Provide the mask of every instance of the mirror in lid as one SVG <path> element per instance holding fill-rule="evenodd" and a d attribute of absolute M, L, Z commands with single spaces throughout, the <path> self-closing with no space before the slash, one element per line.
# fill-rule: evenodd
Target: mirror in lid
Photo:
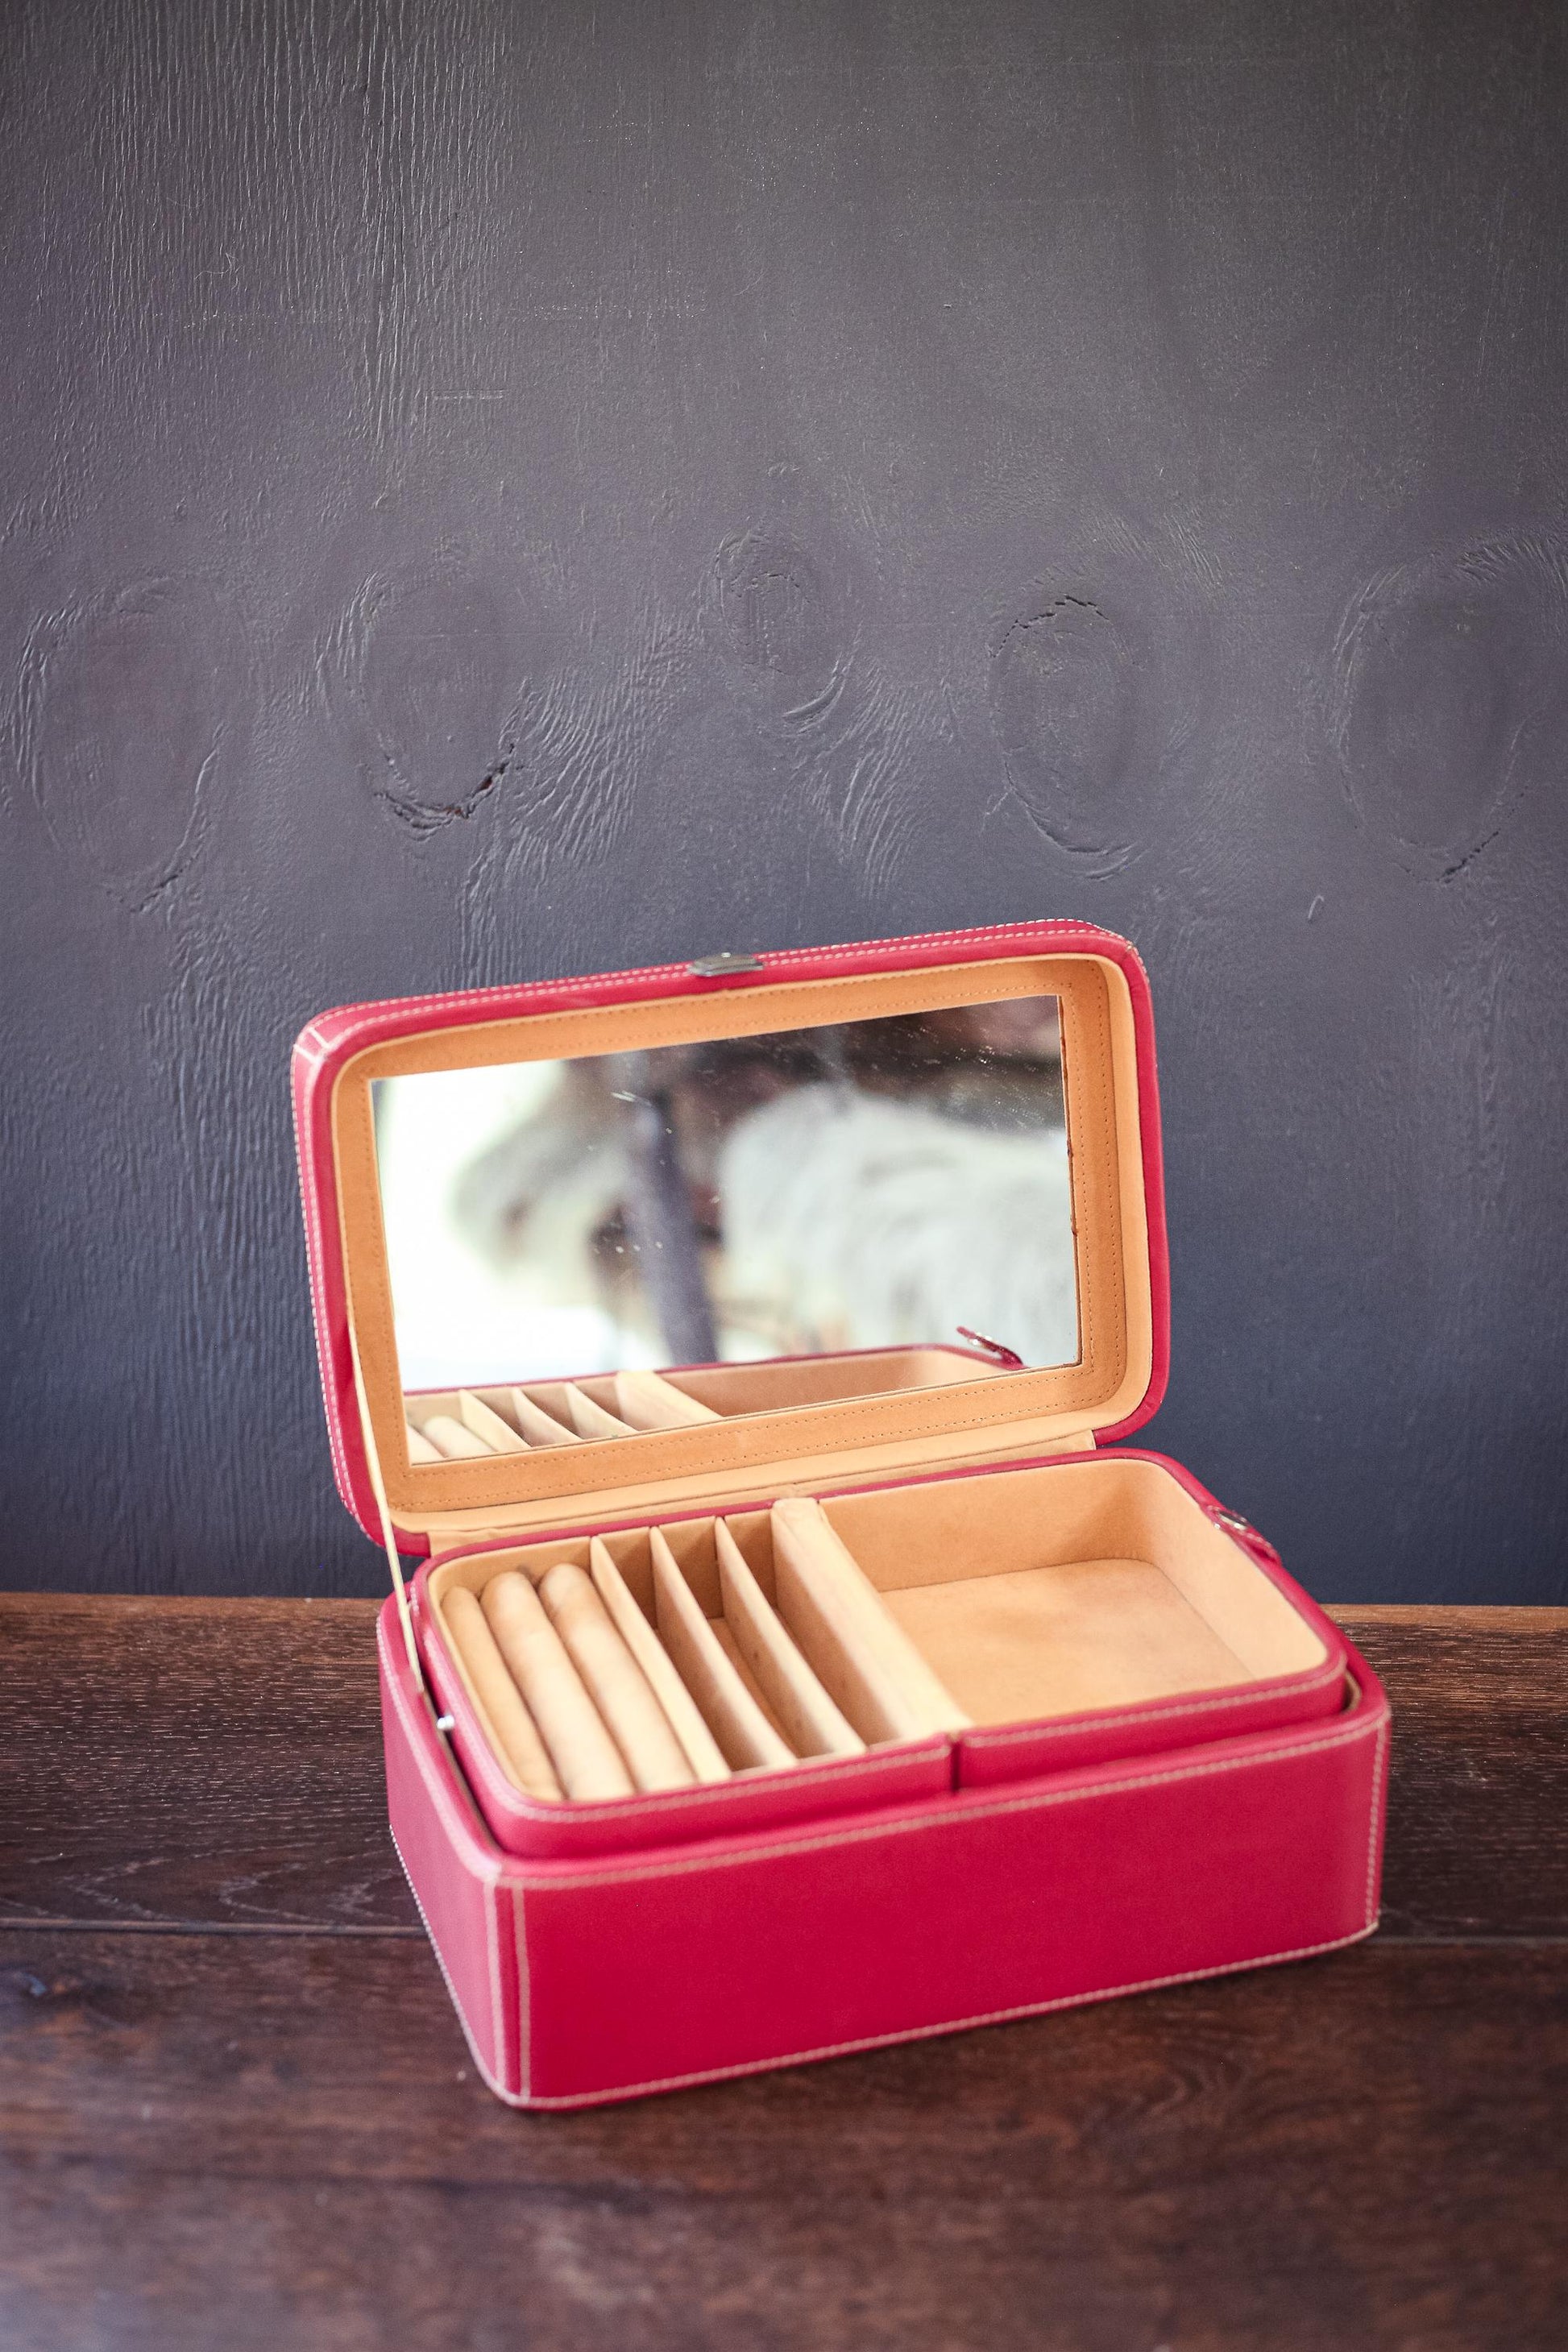
<path fill-rule="evenodd" d="M 1079 1359 L 1078 1286 L 1058 998 L 1043 994 L 556 1059 L 515 1060 L 378 1077 L 373 1087 L 375 1160 L 411 1465 L 563 1445 L 1074 1363 Z"/>

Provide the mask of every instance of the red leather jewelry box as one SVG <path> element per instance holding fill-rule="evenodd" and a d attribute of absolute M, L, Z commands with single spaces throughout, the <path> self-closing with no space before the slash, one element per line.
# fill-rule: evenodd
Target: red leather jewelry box
<path fill-rule="evenodd" d="M 1389 1714 L 1377 1679 L 1257 1534 L 1173 1462 L 1127 1443 L 1157 1409 L 1166 1379 L 1168 1297 L 1153 1037 L 1147 977 L 1128 943 L 1086 924 L 1044 922 L 342 1008 L 313 1021 L 295 1046 L 294 1093 L 313 1297 L 334 1470 L 346 1506 L 388 1552 L 395 1589 L 380 1617 L 391 1828 L 478 2065 L 502 2099 L 543 2108 L 616 2099 L 1323 1951 L 1369 1934 L 1377 1918 Z"/>

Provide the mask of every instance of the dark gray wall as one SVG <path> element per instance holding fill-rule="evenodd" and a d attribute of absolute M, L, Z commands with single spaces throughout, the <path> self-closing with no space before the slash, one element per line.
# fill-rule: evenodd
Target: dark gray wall
<path fill-rule="evenodd" d="M 1154 1436 L 1268 1530 L 1326 1598 L 1564 1598 L 1564 765 L 1568 751 L 1564 9 L 1367 0 L 650 5 L 14 1 L 5 11 L 0 832 L 5 846 L 5 1580 L 20 1586 L 369 1592 L 385 1572 L 331 1494 L 310 1329 L 285 1085 L 292 1034 L 331 1002 L 768 945 L 1073 912 L 1131 933 L 1152 967 L 1160 1019 L 1175 1282 L 1173 1389 Z"/>

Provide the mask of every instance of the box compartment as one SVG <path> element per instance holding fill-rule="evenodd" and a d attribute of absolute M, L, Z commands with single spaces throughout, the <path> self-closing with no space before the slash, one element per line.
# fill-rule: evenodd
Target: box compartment
<path fill-rule="evenodd" d="M 817 1817 L 857 1806 L 898 1804 L 950 1787 L 977 1787 L 1331 1715 L 1343 1704 L 1346 1653 L 1342 1638 L 1255 1538 L 1243 1542 L 1217 1502 L 1175 1465 L 1153 1454 L 1109 1452 L 991 1472 L 926 1479 L 825 1497 L 823 1511 L 883 1601 L 971 1722 L 908 1741 L 868 1740 L 861 1754 L 817 1753 L 736 1771 L 728 1780 L 616 1801 L 539 1802 L 508 1781 L 482 1705 L 443 1623 L 442 1599 L 456 1584 L 479 1594 L 492 1577 L 519 1570 L 537 1584 L 559 1560 L 588 1569 L 595 1530 L 494 1545 L 433 1561 L 419 1578 L 427 1666 L 477 1801 L 500 1845 L 519 1854 L 607 1852 Z M 763 1714 L 775 1714 L 728 1621 L 718 1553 L 719 1514 L 604 1529 L 600 1537 L 655 1640 L 660 1633 L 653 1558 L 656 1526 L 695 1601 Z M 780 1607 L 769 1510 L 721 1515 L 769 1610 Z"/>

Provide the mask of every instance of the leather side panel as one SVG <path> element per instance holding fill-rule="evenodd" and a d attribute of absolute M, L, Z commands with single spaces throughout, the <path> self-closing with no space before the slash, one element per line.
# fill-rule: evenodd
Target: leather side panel
<path fill-rule="evenodd" d="M 812 2058 L 1322 1950 L 1370 1932 L 1376 1916 L 1388 1712 L 1373 1687 L 1344 1721 L 1213 1745 L 1180 1758 L 1058 1776 L 1008 1793 L 956 1795 L 943 1806 L 754 1844 L 593 1866 L 522 1869 L 534 2042 L 530 2105 L 576 2105 Z"/>
<path fill-rule="evenodd" d="M 425 1701 L 415 1685 L 393 1602 L 389 1599 L 379 1614 L 378 1639 L 390 1821 L 395 1842 L 477 2064 L 492 2089 L 515 2098 L 525 2090 L 520 2042 L 519 1957 L 514 1941 L 514 1908 L 510 1889 L 500 1884 L 500 1864 L 445 1754 Z"/>

